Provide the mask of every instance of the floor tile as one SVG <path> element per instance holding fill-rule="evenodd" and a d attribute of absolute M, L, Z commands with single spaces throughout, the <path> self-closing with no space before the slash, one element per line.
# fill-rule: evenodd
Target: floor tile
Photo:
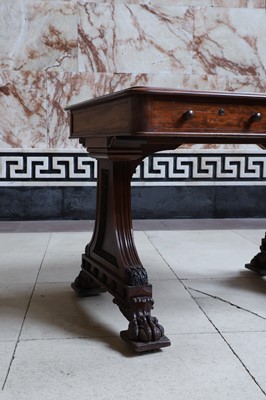
<path fill-rule="evenodd" d="M 80 298 L 72 289 L 69 283 L 53 283 L 48 284 L 37 284 L 23 328 L 21 339 L 40 339 L 88 337 L 98 337 L 119 336 L 121 330 L 126 329 L 128 324 L 126 320 L 120 312 L 117 306 L 113 304 L 111 295 L 106 293 L 96 296 Z"/>
<path fill-rule="evenodd" d="M 215 332 L 213 327 L 186 290 L 180 282 L 176 280 L 163 280 L 159 281 L 152 281 L 153 287 L 153 297 L 155 302 L 153 314 L 158 318 L 160 323 L 164 326 L 166 335 L 171 334 L 177 334 L 211 332 Z"/>
<path fill-rule="evenodd" d="M 265 237 L 266 225 L 264 230 L 255 229 L 257 230 L 248 229 L 240 230 L 235 230 L 234 232 L 246 239 L 250 240 L 253 243 L 257 246 L 257 252 L 261 251 L 260 250 L 259 248 L 261 244 L 261 240 Z"/>
<path fill-rule="evenodd" d="M 42 261 L 44 255 L 42 253 L 28 254 L 19 255 L 15 253 L 8 254 L 2 253 L 0 261 L 0 284 L 10 285 L 15 284 L 26 284 L 35 283 Z"/>
<path fill-rule="evenodd" d="M 43 283 L 48 282 L 73 282 L 77 276 L 80 271 L 81 267 L 81 258 L 82 252 L 78 251 L 67 251 L 66 249 L 62 249 L 60 253 L 56 254 L 53 252 L 47 251 L 43 261 L 41 270 L 38 277 L 38 281 Z"/>
<path fill-rule="evenodd" d="M 26 254 L 31 254 L 39 252 L 43 253 L 46 249 L 48 242 L 50 238 L 50 233 L 40 233 L 36 234 L 32 233 L 0 233 L 0 247 L 1 255 L 3 252 L 9 254 L 15 253 L 19 256 L 23 256 Z"/>
<path fill-rule="evenodd" d="M 1 254 L 0 265 L 0 284 L 22 284 L 35 282 L 39 270 L 50 238 L 50 234 L 26 234 L 9 233 L 5 234 L 0 234 L 0 250 Z"/>
<path fill-rule="evenodd" d="M 196 297 L 196 298 L 205 297 L 205 294 L 223 299 L 224 300 L 256 314 L 262 317 L 266 318 L 266 280 L 258 277 L 250 271 L 246 271 L 249 278 L 215 279 L 197 279 L 185 280 L 184 283 L 188 288 L 198 291 L 192 295 Z"/>
<path fill-rule="evenodd" d="M 249 262 L 251 258 L 257 251 L 257 246 L 249 240 L 244 238 L 236 233 L 229 231 L 211 231 L 189 231 L 147 232 L 149 239 L 159 251 L 161 255 L 177 275 L 180 279 L 190 278 L 211 277 L 215 278 L 220 277 L 232 277 L 237 275 L 244 267 L 245 263 Z"/>
<path fill-rule="evenodd" d="M 35 291 L 27 316 L 23 329 L 21 337 L 24 339 L 39 339 L 87 337 L 119 336 L 121 330 L 127 329 L 128 322 L 119 311 L 118 307 L 112 303 L 112 296 L 106 293 L 99 296 L 80 298 L 72 291 L 69 284 L 56 284 L 38 284 Z M 162 280 L 158 281 L 150 281 L 153 285 L 153 296 L 155 303 L 155 307 L 152 315 L 158 318 L 160 323 L 164 326 L 167 334 L 205 332 L 214 332 L 215 330 L 204 315 L 191 297 L 181 284 L 176 280 Z"/>
<path fill-rule="evenodd" d="M 2 396 L 2 394 L 1 390 L 4 384 L 8 371 L 10 363 L 11 362 L 16 343 L 15 341 L 1 341 L 0 339 L 0 355 L 1 353 L 0 362 L 0 398 L 2 399 L 1 394 Z"/>
<path fill-rule="evenodd" d="M 226 339 L 234 351 L 244 364 L 250 373 L 258 383 L 264 392 L 266 398 L 266 392 L 265 369 L 264 367 L 266 362 L 266 347 L 265 332 L 247 332 L 243 333 L 227 333 L 224 335 Z M 253 394 L 253 398 L 255 398 L 255 394 Z"/>
<path fill-rule="evenodd" d="M 140 356 L 133 355 L 119 338 L 111 338 L 108 344 L 96 339 L 20 342 L 5 388 L 4 393 L 15 398 L 31 400 L 55 399 L 57 400 L 78 398 L 82 400 L 89 399 L 113 400 L 118 398 L 143 400 L 148 398 L 174 400 L 178 398 L 185 400 L 201 400 L 212 399 L 215 394 L 215 400 L 223 400 L 227 398 L 246 400 L 254 399 L 258 400 L 265 399 L 264 395 L 220 336 L 216 334 L 202 334 L 200 335 L 180 335 L 171 347 L 159 352 L 147 354 Z"/>
<path fill-rule="evenodd" d="M 88 232 L 55 232 L 51 234 L 51 238 L 46 252 L 52 252 L 56 254 L 65 253 L 65 251 L 78 251 L 83 254 L 86 245 L 90 242 L 92 236 L 92 232 L 90 231 Z"/>
<path fill-rule="evenodd" d="M 149 280 L 162 279 L 176 279 L 175 275 L 164 260 L 160 255 L 157 250 L 149 240 L 145 232 L 135 232 L 134 237 L 136 248 L 141 261 L 148 274 Z"/>
<path fill-rule="evenodd" d="M 16 340 L 18 339 L 23 322 L 27 309 L 30 299 L 33 287 L 30 285 L 0 285 L 0 340 Z"/>
<path fill-rule="evenodd" d="M 266 318 L 263 318 L 248 311 L 240 308 L 224 301 L 218 299 L 207 296 L 206 297 L 197 299 L 196 302 L 220 332 L 239 332 L 260 331 L 264 331 L 266 335 Z"/>
<path fill-rule="evenodd" d="M 80 271 L 81 256 L 92 235 L 92 222 L 67 221 L 23 222 L 9 225 L 0 223 L 0 385 L 4 383 L 15 348 L 16 351 L 4 389 L 0 394 L 0 400 L 69 400 L 74 398 L 103 400 L 160 398 L 190 400 L 223 399 L 259 400 L 266 397 L 266 387 L 263 366 L 266 360 L 266 278 L 259 277 L 243 267 L 257 253 L 264 233 L 264 220 L 162 220 L 136 222 L 134 236 L 137 250 L 153 288 L 154 308 L 151 312 L 165 328 L 165 333 L 171 340 L 171 347 L 152 353 L 136 356 L 119 337 L 120 331 L 128 328 L 128 322 L 113 302 L 112 296 L 107 293 L 88 298 L 79 298 L 69 285 Z"/>

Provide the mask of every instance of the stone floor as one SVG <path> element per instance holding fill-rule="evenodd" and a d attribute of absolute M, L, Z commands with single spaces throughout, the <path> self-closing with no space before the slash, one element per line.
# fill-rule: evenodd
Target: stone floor
<path fill-rule="evenodd" d="M 35 222 L 0 222 L 0 382 L 1 386 L 0 399 L 39 400 L 74 400 L 153 399 L 178 400 L 223 400 L 227 399 L 254 400 L 265 399 L 266 395 L 266 280 L 245 269 L 244 265 L 257 253 L 266 228 L 266 220 L 186 220 L 134 221 L 135 241 L 141 259 L 148 272 L 155 302 L 153 314 L 164 327 L 172 346 L 159 351 L 138 355 L 134 354 L 119 337 L 120 330 L 127 329 L 127 322 L 113 303 L 109 293 L 89 298 L 78 298 L 69 286 L 79 271 L 81 254 L 92 233 L 93 222 L 89 221 Z"/>

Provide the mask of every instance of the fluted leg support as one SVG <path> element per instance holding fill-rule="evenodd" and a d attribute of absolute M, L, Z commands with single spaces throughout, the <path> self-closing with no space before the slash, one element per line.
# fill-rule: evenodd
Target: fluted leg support
<path fill-rule="evenodd" d="M 96 294 L 103 290 L 109 291 L 114 297 L 114 301 L 129 322 L 128 329 L 121 333 L 121 337 L 131 343 L 136 351 L 147 351 L 170 345 L 170 341 L 164 335 L 164 330 L 156 318 L 150 314 L 153 308 L 152 287 L 148 282 L 147 273 L 140 260 L 134 242 L 132 228 L 130 183 L 135 163 L 130 160 L 120 160 L 100 159 L 98 162 L 97 213 L 92 241 L 86 246 L 85 252 L 82 257 L 82 270 L 73 285 L 74 289 L 84 295 Z"/>

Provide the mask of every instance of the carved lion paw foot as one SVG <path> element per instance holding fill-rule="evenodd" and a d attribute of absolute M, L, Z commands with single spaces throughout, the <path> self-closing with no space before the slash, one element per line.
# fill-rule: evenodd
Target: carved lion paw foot
<path fill-rule="evenodd" d="M 114 301 L 119 307 L 121 311 L 128 320 L 129 322 L 127 333 L 128 338 L 133 341 L 138 342 L 154 342 L 160 340 L 164 335 L 164 328 L 158 323 L 158 319 L 151 316 L 151 311 L 153 307 L 154 302 L 152 298 L 147 296 L 140 296 L 132 298 L 131 307 L 124 307 L 116 298 Z"/>
<path fill-rule="evenodd" d="M 139 316 L 129 323 L 128 332 L 128 336 L 131 340 L 145 342 L 155 341 L 160 339 L 164 334 L 164 329 L 158 322 L 157 318 L 149 316 L 143 316 Z"/>

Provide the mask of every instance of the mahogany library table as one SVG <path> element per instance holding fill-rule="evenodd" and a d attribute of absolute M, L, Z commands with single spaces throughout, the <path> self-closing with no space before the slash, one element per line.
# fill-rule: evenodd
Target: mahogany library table
<path fill-rule="evenodd" d="M 183 91 L 170 89 L 143 87 L 134 87 L 127 89 L 67 107 L 71 120 L 70 137 L 79 139 L 90 155 L 98 160 L 97 205 L 95 224 L 93 235 L 82 256 L 82 269 L 72 286 L 81 296 L 88 296 L 107 291 L 114 296 L 114 301 L 129 322 L 128 329 L 121 332 L 121 337 L 132 345 L 136 352 L 155 350 L 170 345 L 170 341 L 164 334 L 164 329 L 151 313 L 153 308 L 152 287 L 148 281 L 147 271 L 142 264 L 135 247 L 132 230 L 130 182 L 132 175 L 140 162 L 147 156 L 158 151 L 175 149 L 185 143 L 238 144 L 257 144 L 266 148 L 266 94 L 248 94 L 244 93 Z M 261 252 L 245 266 L 261 274 L 266 274 L 266 239 L 262 240 Z"/>

